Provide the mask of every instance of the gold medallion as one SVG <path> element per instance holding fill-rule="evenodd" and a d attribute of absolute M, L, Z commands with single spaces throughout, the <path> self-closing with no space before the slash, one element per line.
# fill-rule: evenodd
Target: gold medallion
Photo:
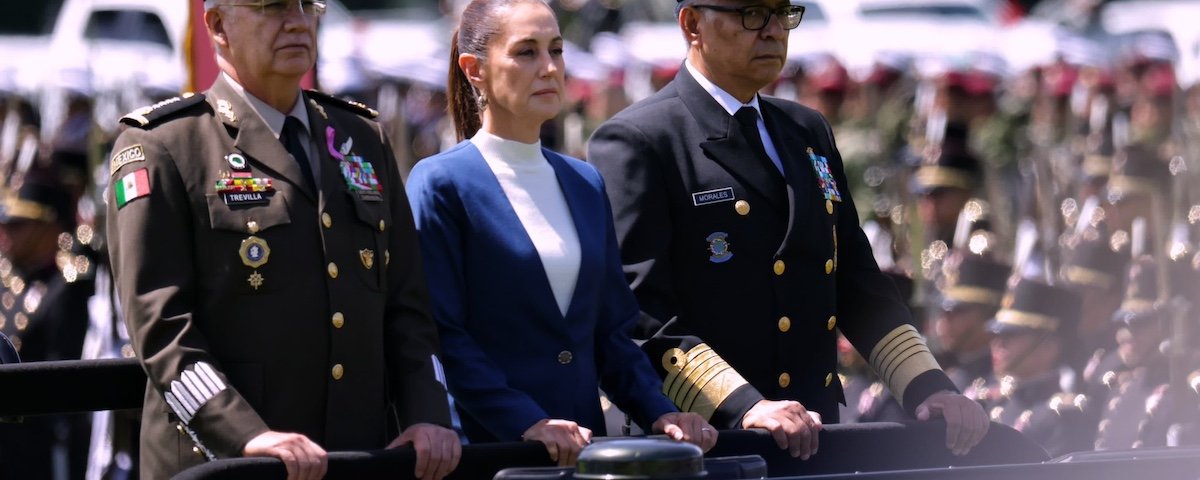
<path fill-rule="evenodd" d="M 373 268 L 375 254 L 373 250 L 368 249 L 364 249 L 359 251 L 360 258 L 364 267 L 369 270 Z"/>
<path fill-rule="evenodd" d="M 267 263 L 270 253 L 270 249 L 265 240 L 255 236 L 251 236 L 242 241 L 239 251 L 240 257 L 244 265 L 256 269 Z"/>

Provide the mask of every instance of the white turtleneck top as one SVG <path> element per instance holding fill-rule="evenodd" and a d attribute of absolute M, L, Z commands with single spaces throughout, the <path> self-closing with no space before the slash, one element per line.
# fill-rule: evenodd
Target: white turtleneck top
<path fill-rule="evenodd" d="M 538 253 L 560 311 L 565 316 L 571 301 L 578 277 L 581 255 L 579 241 L 571 213 L 552 166 L 543 155 L 540 143 L 528 144 L 501 138 L 481 130 L 469 141 L 480 150 L 484 159 L 498 180 L 502 189 Z"/>

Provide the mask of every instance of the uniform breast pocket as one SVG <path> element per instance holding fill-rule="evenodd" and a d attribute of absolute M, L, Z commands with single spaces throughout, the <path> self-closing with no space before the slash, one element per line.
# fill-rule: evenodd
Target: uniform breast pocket
<path fill-rule="evenodd" d="M 357 194 L 351 193 L 354 211 L 359 224 L 351 236 L 353 243 L 352 247 L 357 256 L 358 264 L 355 269 L 364 283 L 370 288 L 382 291 L 386 288 L 385 278 L 390 255 L 388 241 L 388 232 L 393 226 L 391 214 L 385 202 L 365 200 Z"/>
<path fill-rule="evenodd" d="M 219 195 L 209 193 L 206 197 L 210 223 L 212 230 L 210 238 L 203 239 L 200 248 L 207 252 L 206 257 L 213 260 L 200 268 L 211 270 L 209 276 L 215 285 L 225 288 L 230 285 L 237 285 L 236 291 L 245 294 L 261 294 L 271 291 L 271 287 L 282 282 L 266 282 L 268 278 L 280 279 L 275 267 L 281 264 L 278 258 L 287 254 L 279 249 L 287 250 L 285 230 L 280 227 L 291 223 L 286 197 L 278 194 L 270 198 L 269 203 L 246 207 L 230 208 Z"/>

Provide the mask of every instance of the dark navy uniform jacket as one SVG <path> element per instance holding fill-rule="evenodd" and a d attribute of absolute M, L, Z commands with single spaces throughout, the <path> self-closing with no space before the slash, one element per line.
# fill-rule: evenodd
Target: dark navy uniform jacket
<path fill-rule="evenodd" d="M 910 324 L 910 315 L 893 282 L 880 272 L 859 223 L 841 161 L 827 122 L 817 112 L 790 101 L 759 97 L 765 123 L 782 162 L 784 174 L 754 152 L 736 122 L 683 67 L 674 80 L 661 91 L 623 111 L 600 127 L 590 140 L 588 158 L 606 178 L 626 275 L 642 308 L 638 334 L 651 339 L 642 346 L 663 378 L 665 390 L 681 409 L 699 412 L 720 428 L 738 427 L 745 412 L 760 399 L 795 399 L 835 423 L 843 393 L 836 371 L 835 327 L 845 335 L 899 395 L 910 414 L 930 393 L 954 389 Z M 818 171 L 827 172 L 823 187 Z"/>

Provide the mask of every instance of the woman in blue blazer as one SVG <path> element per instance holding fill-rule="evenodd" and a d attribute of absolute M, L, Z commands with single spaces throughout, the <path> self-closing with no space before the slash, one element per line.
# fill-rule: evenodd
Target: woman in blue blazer
<path fill-rule="evenodd" d="M 465 8 L 452 42 L 449 94 L 454 121 L 461 144 L 416 164 L 406 186 L 414 212 L 441 341 L 447 381 L 459 409 L 464 432 L 470 441 L 541 441 L 559 464 L 571 465 L 594 431 L 604 432 L 604 420 L 597 389 L 601 388 L 644 428 L 711 449 L 717 434 L 698 414 L 680 413 L 662 392 L 662 385 L 646 357 L 628 336 L 639 311 L 622 273 L 610 209 L 600 175 L 588 164 L 540 147 L 540 125 L 560 113 L 564 84 L 563 43 L 553 12 L 540 0 L 475 0 Z"/>

